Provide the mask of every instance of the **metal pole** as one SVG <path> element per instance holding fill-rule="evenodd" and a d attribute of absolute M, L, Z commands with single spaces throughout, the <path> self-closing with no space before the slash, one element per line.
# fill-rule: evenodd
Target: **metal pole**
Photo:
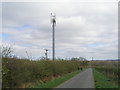
<path fill-rule="evenodd" d="M 55 23 L 53 21 L 53 62 L 55 59 L 55 34 L 54 25 Z"/>
<path fill-rule="evenodd" d="M 52 42 L 53 50 L 53 55 L 52 58 L 54 62 L 55 59 L 55 29 L 56 19 L 55 21 L 56 17 L 54 13 L 54 15 L 51 13 L 52 26 L 53 32 Z"/>
<path fill-rule="evenodd" d="M 52 25 L 53 33 L 53 38 L 52 36 L 53 42 L 52 41 L 53 46 L 52 44 L 53 48 L 53 57 L 52 57 L 54 62 L 55 58 L 55 28 L 56 20 L 55 20 L 56 18 L 55 13 L 53 16 L 51 12 L 51 14 Z"/>

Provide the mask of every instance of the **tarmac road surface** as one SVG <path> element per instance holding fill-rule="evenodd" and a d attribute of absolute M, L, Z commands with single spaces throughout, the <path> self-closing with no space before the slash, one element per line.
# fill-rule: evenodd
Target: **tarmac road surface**
<path fill-rule="evenodd" d="M 79 73 L 79 74 L 72 78 L 68 80 L 56 87 L 57 88 L 95 88 L 93 75 L 92 70 L 92 68 L 89 68 L 85 70 L 84 71 Z"/>

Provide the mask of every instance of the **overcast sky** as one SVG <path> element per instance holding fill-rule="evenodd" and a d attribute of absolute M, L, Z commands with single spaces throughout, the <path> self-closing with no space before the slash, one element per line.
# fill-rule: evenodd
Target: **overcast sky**
<path fill-rule="evenodd" d="M 118 3 L 116 2 L 62 2 L 13 2 L 7 3 L 9 2 L 3 2 L 2 5 L 2 33 L 0 30 L 0 38 L 2 38 L 2 42 L 5 46 L 9 44 L 13 47 L 14 51 L 14 55 L 15 54 L 21 57 L 25 57 L 27 56 L 25 52 L 27 51 L 29 55 L 40 57 L 44 56 L 44 49 L 48 49 L 48 57 L 51 58 L 52 56 L 52 30 L 50 18 L 50 13 L 55 11 L 56 15 L 56 19 L 55 36 L 55 41 L 56 57 L 64 58 L 79 57 L 84 57 L 90 60 L 92 56 L 95 59 L 114 59 L 118 58 Z"/>

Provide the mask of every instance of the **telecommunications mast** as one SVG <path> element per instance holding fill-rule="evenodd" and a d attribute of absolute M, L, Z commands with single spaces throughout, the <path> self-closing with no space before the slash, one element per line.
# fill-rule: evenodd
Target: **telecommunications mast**
<path fill-rule="evenodd" d="M 53 33 L 52 36 L 53 34 L 52 41 L 53 51 L 53 55 L 52 58 L 54 62 L 55 59 L 55 29 L 56 21 L 56 17 L 55 13 L 53 13 L 55 14 L 51 13 L 51 20 Z"/>

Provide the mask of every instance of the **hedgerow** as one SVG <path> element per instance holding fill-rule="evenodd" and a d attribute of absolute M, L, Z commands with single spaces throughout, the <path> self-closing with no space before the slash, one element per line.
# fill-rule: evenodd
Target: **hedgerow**
<path fill-rule="evenodd" d="M 2 74 L 2 78 L 3 78 L 2 82 L 3 88 L 9 87 L 10 88 L 16 87 L 20 87 L 24 84 L 33 82 L 37 82 L 36 81 L 40 83 L 40 82 L 42 83 L 43 82 L 47 82 L 47 79 L 44 78 L 47 78 L 61 76 L 61 75 L 69 73 L 85 67 L 87 66 L 87 61 L 70 60 L 69 61 L 67 60 L 54 60 L 56 61 L 48 60 L 44 60 L 32 61 L 25 59 L 10 58 L 6 57 L 8 58 L 3 58 L 2 61 L 2 67 L 3 65 Z"/>

